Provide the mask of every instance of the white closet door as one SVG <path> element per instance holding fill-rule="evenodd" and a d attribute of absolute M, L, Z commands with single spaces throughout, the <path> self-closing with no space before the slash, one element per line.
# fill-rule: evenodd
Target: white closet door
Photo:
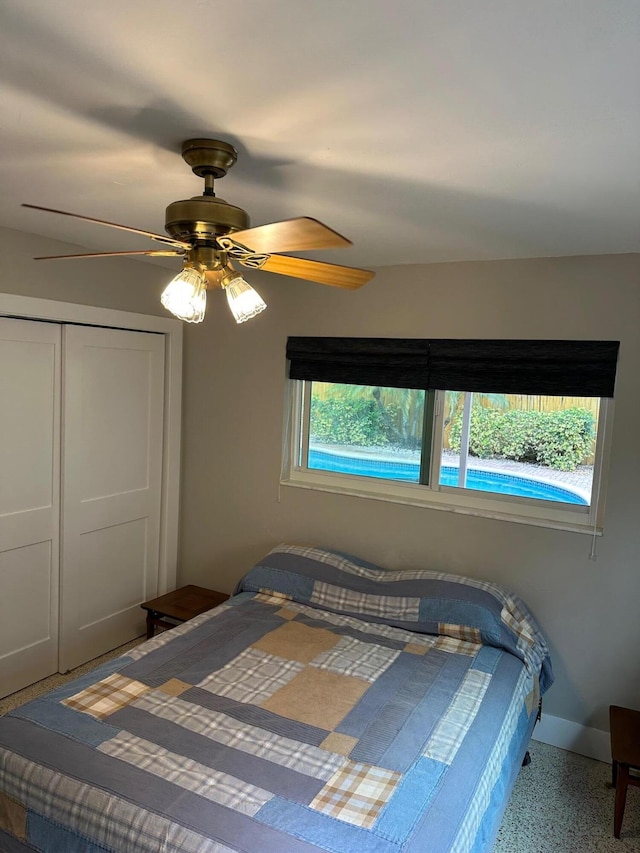
<path fill-rule="evenodd" d="M 58 666 L 59 506 L 60 345 L 60 327 L 52 324 L 0 318 L 0 698 L 57 671 Z"/>
<path fill-rule="evenodd" d="M 139 603 L 157 594 L 159 551 L 163 429 L 164 339 L 162 335 L 110 329 L 68 326 L 63 329 L 63 386 L 61 599 L 60 669 L 66 671 L 144 632 L 144 615 Z"/>

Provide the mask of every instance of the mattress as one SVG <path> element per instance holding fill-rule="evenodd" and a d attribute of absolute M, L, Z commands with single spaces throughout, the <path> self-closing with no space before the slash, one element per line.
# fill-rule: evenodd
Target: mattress
<path fill-rule="evenodd" d="M 159 853 L 318 853 L 435 853 L 490 850 L 534 725 L 540 696 L 553 680 L 547 647 L 531 614 L 520 600 L 493 584 L 427 571 L 388 571 L 336 552 L 290 545 L 277 547 L 244 576 L 230 601 L 139 646 L 131 652 L 0 718 L 0 851 Z"/>

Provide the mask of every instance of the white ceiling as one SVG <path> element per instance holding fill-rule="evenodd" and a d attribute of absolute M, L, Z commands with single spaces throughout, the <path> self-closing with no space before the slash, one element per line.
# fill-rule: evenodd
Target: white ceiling
<path fill-rule="evenodd" d="M 250 212 L 253 226 L 304 214 L 318 218 L 354 240 L 353 249 L 310 254 L 318 259 L 363 266 L 460 260 L 633 252 L 640 251 L 640 3 L 635 0 L 268 0 L 0 0 L 0 225 L 84 245 L 88 250 L 154 248 L 142 238 L 19 207 L 25 201 L 162 232 L 166 204 L 201 193 L 201 183 L 179 156 L 183 139 L 207 135 L 232 142 L 239 150 L 239 162 L 216 188 L 218 195 Z"/>

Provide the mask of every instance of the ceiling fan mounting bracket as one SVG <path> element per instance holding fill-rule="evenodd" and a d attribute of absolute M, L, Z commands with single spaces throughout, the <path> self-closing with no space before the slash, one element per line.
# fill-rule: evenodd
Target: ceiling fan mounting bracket
<path fill-rule="evenodd" d="M 224 141 L 202 138 L 185 140 L 182 146 L 182 157 L 195 174 L 205 180 L 204 194 L 190 199 L 177 201 L 167 205 L 165 217 L 165 231 L 174 239 L 192 243 L 215 240 L 219 237 L 233 232 L 247 229 L 249 225 L 249 217 L 244 210 L 216 197 L 213 191 L 213 181 L 226 175 L 227 171 L 237 161 L 237 151 L 232 145 Z"/>
<path fill-rule="evenodd" d="M 224 177 L 228 171 L 237 161 L 237 151 L 231 144 L 217 140 L 199 138 L 185 141 L 182 146 L 182 157 L 198 177 L 212 176 L 216 179 Z"/>

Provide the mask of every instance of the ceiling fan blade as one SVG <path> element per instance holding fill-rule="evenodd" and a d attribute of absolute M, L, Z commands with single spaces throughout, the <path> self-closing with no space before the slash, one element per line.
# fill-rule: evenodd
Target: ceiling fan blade
<path fill-rule="evenodd" d="M 166 257 L 181 256 L 185 253 L 181 250 L 175 249 L 173 250 L 148 250 L 120 251 L 87 253 L 83 253 L 35 257 L 34 260 L 72 259 L 96 257 L 131 256 L 143 256 Z"/>
<path fill-rule="evenodd" d="M 270 272 L 287 275 L 341 288 L 354 289 L 361 287 L 376 274 L 371 271 L 287 256 L 271 255 L 260 268 Z"/>
<path fill-rule="evenodd" d="M 169 237 L 151 232 L 103 220 L 59 210 L 23 203 L 22 206 L 32 209 L 68 216 L 88 222 L 92 222 L 147 237 L 154 240 L 166 243 L 173 246 L 185 249 L 191 248 L 191 244 L 173 239 Z"/>
<path fill-rule="evenodd" d="M 351 241 L 317 220 L 309 217 L 300 217 L 231 233 L 227 235 L 232 240 L 250 248 L 255 253 L 266 253 L 299 251 L 342 247 L 352 245 Z"/>

